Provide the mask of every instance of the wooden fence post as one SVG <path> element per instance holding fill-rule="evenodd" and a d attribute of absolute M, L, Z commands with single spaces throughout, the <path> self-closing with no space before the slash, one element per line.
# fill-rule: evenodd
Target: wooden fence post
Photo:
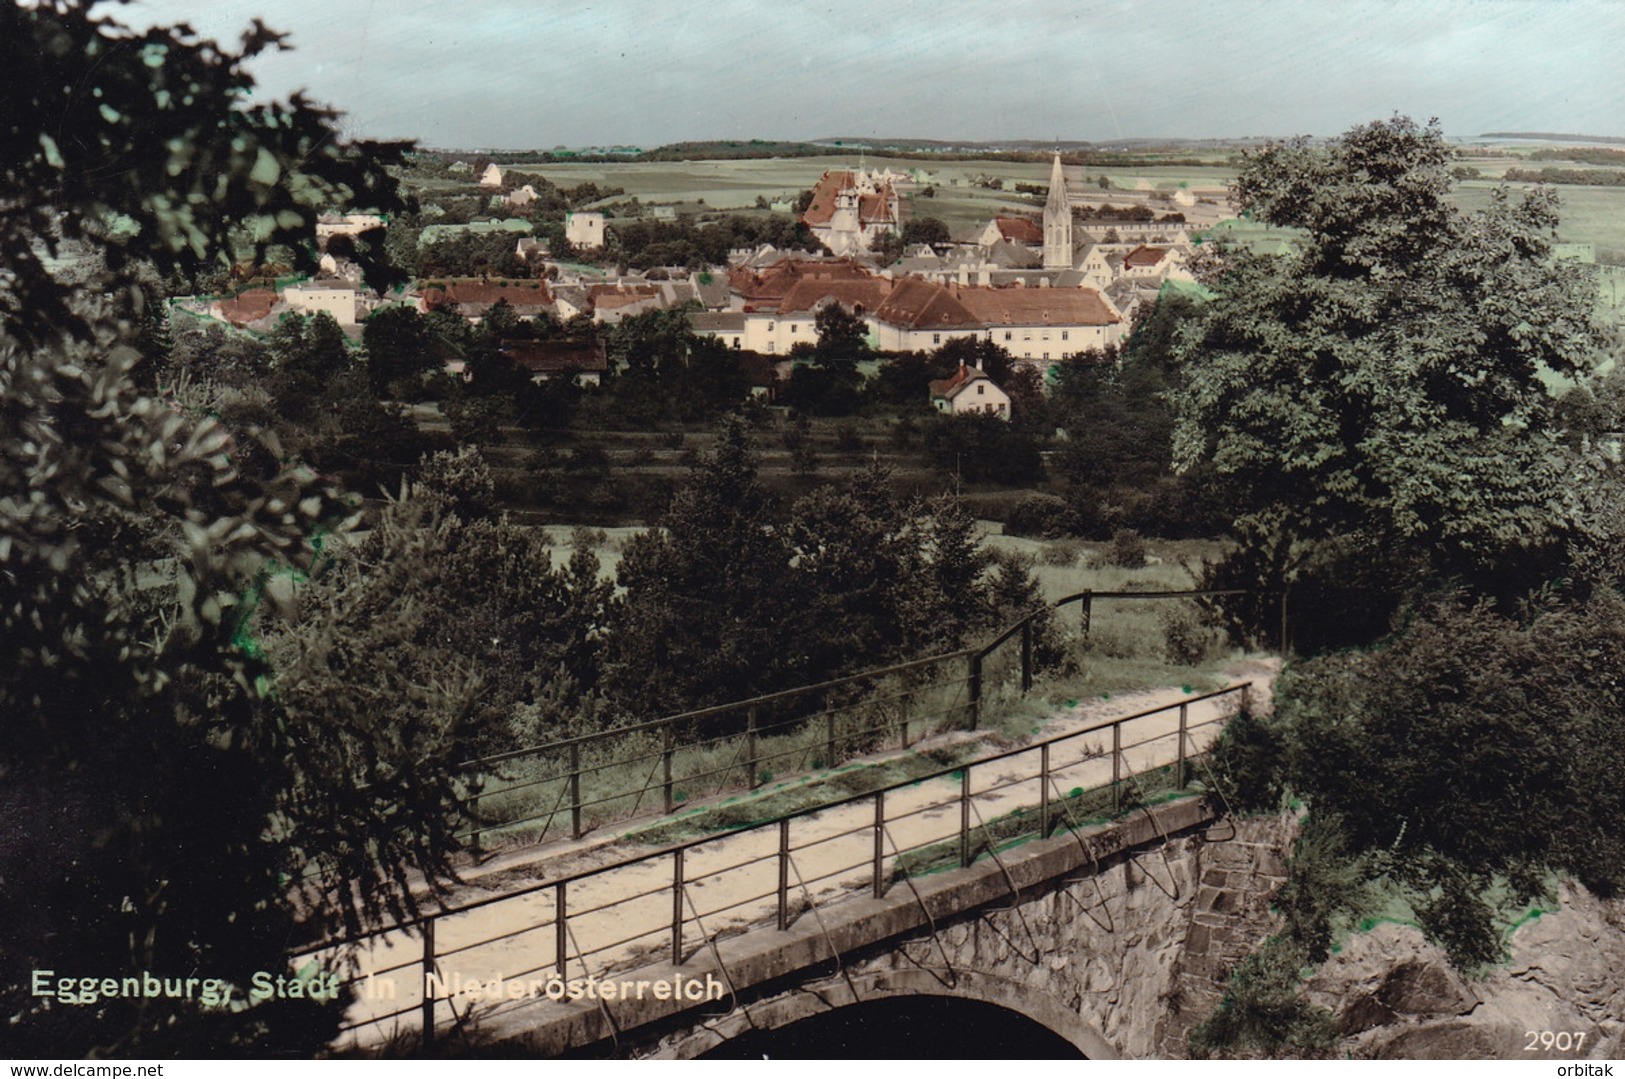
<path fill-rule="evenodd" d="M 421 1007 L 422 1043 L 426 1048 L 434 1045 L 435 1031 L 435 1010 L 436 998 L 431 989 L 430 976 L 436 973 L 435 954 L 435 919 L 431 916 L 423 925 L 422 964 L 422 1003 Z"/>
<path fill-rule="evenodd" d="M 1033 678 L 1033 620 L 1036 615 L 1030 615 L 1023 621 L 1021 635 L 1022 687 L 1023 695 L 1031 690 Z"/>
<path fill-rule="evenodd" d="M 982 681 L 982 654 L 973 652 L 969 654 L 968 701 L 968 730 L 975 730 L 979 728 Z"/>
<path fill-rule="evenodd" d="M 571 773 L 569 782 L 571 805 L 571 839 L 579 839 L 582 834 L 582 822 L 580 785 L 581 767 L 580 741 L 572 741 L 570 747 L 570 761 Z"/>

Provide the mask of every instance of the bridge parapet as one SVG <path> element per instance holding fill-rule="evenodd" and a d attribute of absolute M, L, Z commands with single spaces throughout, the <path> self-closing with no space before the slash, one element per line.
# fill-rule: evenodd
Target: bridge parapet
<path fill-rule="evenodd" d="M 1246 700 L 1246 684 L 1098 723 L 890 787 L 727 833 L 683 843 L 467 904 L 353 941 L 332 942 L 307 954 L 332 953 L 354 943 L 362 948 L 358 1001 L 350 1025 L 357 1038 L 387 1036 L 416 1016 L 426 1041 L 449 1020 L 466 1024 L 473 1002 L 463 990 L 471 980 L 487 1002 L 491 989 L 550 977 L 561 986 L 647 966 L 651 952 L 666 954 L 672 968 L 684 969 L 708 950 L 722 972 L 735 975 L 716 944 L 736 932 L 775 953 L 799 954 L 792 928 L 824 924 L 831 898 L 862 889 L 875 903 L 916 905 L 930 921 L 937 915 L 922 895 L 942 889 L 974 897 L 978 888 L 939 871 L 971 867 L 970 881 L 993 873 L 1007 897 L 1028 886 L 1008 868 L 1009 852 L 1066 827 L 1068 844 L 1097 859 L 1111 846 L 1081 839 L 1092 828 L 1130 828 L 1140 819 L 1157 825 L 1162 810 L 1143 809 L 1121 824 L 1107 826 L 1100 819 L 1185 787 L 1192 761 L 1215 739 L 1224 720 Z M 887 935 L 886 925 L 867 922 L 863 934 Z M 602 1001 L 589 1013 L 609 1017 Z M 842 955 L 841 940 L 827 954 Z"/>

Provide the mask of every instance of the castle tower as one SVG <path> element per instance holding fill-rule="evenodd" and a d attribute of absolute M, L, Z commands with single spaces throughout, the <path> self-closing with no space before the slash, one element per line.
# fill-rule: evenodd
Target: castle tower
<path fill-rule="evenodd" d="M 1072 213 L 1066 190 L 1061 161 L 1057 151 L 1053 161 L 1049 192 L 1043 215 L 1044 242 L 1043 251 L 1043 266 L 1045 270 L 1071 269 L 1073 261 Z"/>

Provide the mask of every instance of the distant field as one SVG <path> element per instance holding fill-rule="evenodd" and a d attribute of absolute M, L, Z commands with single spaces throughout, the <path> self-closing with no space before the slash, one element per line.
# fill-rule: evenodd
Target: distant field
<path fill-rule="evenodd" d="M 1559 237 L 1565 242 L 1594 242 L 1599 249 L 1625 253 L 1625 187 L 1599 187 L 1562 185 L 1555 188 L 1562 203 Z M 1466 210 L 1484 209 L 1489 203 L 1491 190 L 1497 185 L 1487 181 L 1469 181 L 1456 188 L 1455 201 Z"/>
<path fill-rule="evenodd" d="M 791 200 L 818 181 L 825 170 L 886 167 L 915 176 L 920 185 L 934 188 L 935 198 L 915 197 L 913 214 L 943 219 L 956 236 L 968 237 L 997 213 L 1040 212 L 1044 198 L 1016 193 L 1016 183 L 1047 186 L 1050 166 L 1040 163 L 917 160 L 853 154 L 840 156 L 719 161 L 515 164 L 515 170 L 540 173 L 564 188 L 590 182 L 619 187 L 647 204 L 702 203 L 713 210 L 753 209 L 759 196 L 771 201 Z M 1625 252 L 1625 188 L 1562 186 L 1563 220 L 1559 235 L 1566 241 L 1595 243 L 1599 250 Z M 1234 179 L 1235 169 L 1223 163 L 1204 166 L 1149 165 L 1134 170 L 1117 166 L 1085 169 L 1092 177 L 1104 172 L 1115 188 L 1123 190 L 1223 186 Z M 1533 162 L 1512 152 L 1502 156 L 1466 159 L 1460 164 L 1482 170 L 1486 179 L 1460 183 L 1452 197 L 1464 210 L 1487 207 L 1491 190 L 1508 167 L 1571 166 L 1561 161 Z M 1003 179 L 1004 191 L 975 186 L 973 178 L 986 175 Z M 1235 235 L 1250 242 L 1265 237 L 1261 229 L 1242 224 Z M 433 180 L 426 185 L 430 193 L 468 184 Z"/>

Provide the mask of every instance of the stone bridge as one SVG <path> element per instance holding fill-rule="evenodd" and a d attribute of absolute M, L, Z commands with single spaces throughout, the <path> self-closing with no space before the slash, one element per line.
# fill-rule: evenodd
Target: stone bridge
<path fill-rule="evenodd" d="M 470 1045 L 554 1055 L 686 1058 L 728 1051 L 735 1040 L 750 1053 L 771 1052 L 779 1034 L 824 1016 L 851 1017 L 899 998 L 941 998 L 998 1010 L 1016 1022 L 1053 1036 L 1053 1051 L 1073 1050 L 1089 1058 L 1184 1057 L 1188 1031 L 1216 1007 L 1229 968 L 1269 933 L 1268 898 L 1283 880 L 1281 820 L 1233 822 L 1208 797 L 1188 797 L 1135 811 L 1117 822 L 1026 843 L 965 868 L 894 883 L 883 896 L 801 908 L 787 927 L 698 941 L 681 965 L 647 966 L 624 976 L 652 983 L 687 977 L 721 987 L 719 1000 L 696 1004 L 654 998 L 568 1002 L 526 1000 L 478 1013 L 478 1019 L 441 1038 L 466 1038 Z M 922 1043 L 897 1046 L 905 1055 L 930 1055 Z M 927 1042 L 942 1033 L 924 1029 Z"/>

